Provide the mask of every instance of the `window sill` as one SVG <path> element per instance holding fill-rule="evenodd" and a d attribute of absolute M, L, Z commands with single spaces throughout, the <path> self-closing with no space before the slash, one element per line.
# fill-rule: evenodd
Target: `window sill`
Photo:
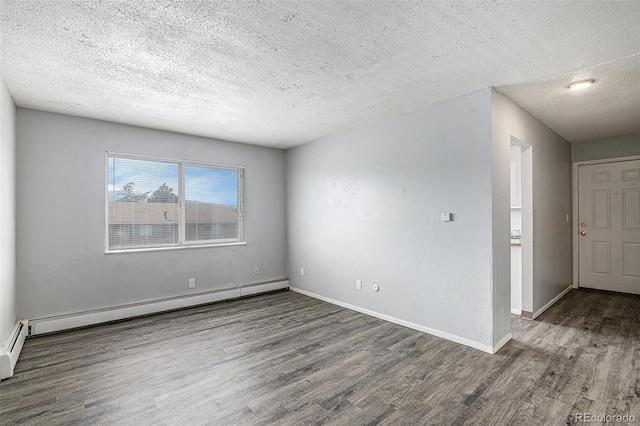
<path fill-rule="evenodd" d="M 233 242 L 206 244 L 197 244 L 178 246 L 163 247 L 141 248 L 136 248 L 117 250 L 106 250 L 104 253 L 108 255 L 116 254 L 133 253 L 147 252 L 164 251 L 177 250 L 194 249 L 205 248 L 220 247 L 239 246 L 243 246 L 247 245 L 247 241 L 241 241 L 237 242 Z"/>

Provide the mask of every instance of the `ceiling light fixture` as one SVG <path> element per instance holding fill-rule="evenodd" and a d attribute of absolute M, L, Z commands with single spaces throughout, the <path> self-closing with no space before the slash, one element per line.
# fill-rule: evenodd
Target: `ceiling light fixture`
<path fill-rule="evenodd" d="M 568 88 L 572 90 L 580 90 L 588 87 L 593 84 L 596 81 L 592 79 L 587 79 L 589 80 L 582 80 L 573 82 L 568 85 Z"/>

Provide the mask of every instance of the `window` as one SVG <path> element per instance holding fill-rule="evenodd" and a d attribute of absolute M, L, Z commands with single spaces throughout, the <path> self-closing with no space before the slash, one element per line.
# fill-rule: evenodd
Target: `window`
<path fill-rule="evenodd" d="M 152 236 L 152 231 L 153 227 L 150 225 L 130 225 L 129 230 L 130 228 L 130 234 L 132 237 L 143 236 Z"/>
<path fill-rule="evenodd" d="M 171 247 L 179 247 L 242 242 L 243 183 L 244 171 L 242 167 L 216 165 L 107 153 L 107 227 L 107 251 Z"/>

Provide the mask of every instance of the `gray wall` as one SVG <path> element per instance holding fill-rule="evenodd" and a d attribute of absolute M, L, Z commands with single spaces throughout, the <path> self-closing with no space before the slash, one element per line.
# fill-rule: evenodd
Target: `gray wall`
<path fill-rule="evenodd" d="M 39 318 L 205 291 L 230 286 L 286 278 L 284 151 L 225 142 L 99 121 L 24 109 L 17 109 L 17 191 L 17 250 L 18 314 L 22 317 Z M 105 151 L 246 166 L 245 191 L 245 226 L 246 246 L 199 248 L 155 252 L 104 254 L 105 238 Z M 188 290 L 189 277 L 196 277 L 197 288 Z M 261 275 L 254 275 L 254 266 L 260 266 Z"/>
<path fill-rule="evenodd" d="M 15 106 L 2 80 L 0 80 L 0 346 L 3 344 L 16 320 L 16 286 L 15 273 L 16 267 L 15 222 L 15 165 L 16 161 L 15 154 L 16 145 L 15 132 Z"/>
<path fill-rule="evenodd" d="M 505 151 L 504 176 L 497 172 L 496 179 L 506 179 L 506 183 L 494 184 L 492 179 L 491 92 L 487 89 L 364 126 L 287 151 L 287 195 L 289 278 L 292 286 L 328 298 L 460 337 L 485 345 L 492 345 L 494 341 L 492 321 L 492 275 L 503 275 L 508 289 L 509 271 L 509 228 L 507 219 L 503 241 L 507 262 L 494 268 L 492 246 L 493 242 L 492 187 L 506 187 L 504 215 L 509 216 L 509 144 L 498 152 Z M 444 224 L 439 217 L 442 212 L 453 212 L 455 221 Z M 356 278 L 365 281 L 362 292 L 355 289 Z M 379 283 L 381 290 L 377 293 L 372 291 L 372 281 Z M 300 275 L 300 267 L 305 267 L 305 276 Z M 508 319 L 508 300 L 505 314 Z"/>
<path fill-rule="evenodd" d="M 640 133 L 618 137 L 571 144 L 571 156 L 573 162 L 629 156 L 636 155 L 640 155 Z"/>
<path fill-rule="evenodd" d="M 532 146 L 533 167 L 533 279 L 531 300 L 532 306 L 525 306 L 527 299 L 523 294 L 523 310 L 536 312 L 564 290 L 571 284 L 572 262 L 571 223 L 566 221 L 566 215 L 571 213 L 571 148 L 569 143 L 511 101 L 502 95 L 492 92 L 492 132 L 495 145 L 508 147 L 512 136 Z M 494 289 L 494 299 L 498 315 L 503 311 L 500 306 L 504 303 L 509 303 L 508 295 L 503 287 Z"/>
<path fill-rule="evenodd" d="M 496 127 L 493 102 L 494 91 L 489 89 L 489 94 L 491 105 L 490 121 L 491 131 L 490 135 L 492 164 L 491 170 L 492 182 L 492 191 L 489 197 L 492 204 L 492 268 L 491 272 L 492 280 L 491 298 L 492 306 L 493 345 L 498 344 L 499 340 L 511 333 L 511 256 L 510 235 L 511 223 L 510 196 L 511 180 L 510 169 L 511 159 L 510 140 L 494 137 Z"/>

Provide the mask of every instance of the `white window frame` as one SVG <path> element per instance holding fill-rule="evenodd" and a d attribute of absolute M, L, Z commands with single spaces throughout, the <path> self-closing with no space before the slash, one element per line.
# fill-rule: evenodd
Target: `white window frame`
<path fill-rule="evenodd" d="M 244 188 L 245 166 L 201 162 L 179 159 L 173 159 L 105 151 L 105 157 L 105 240 L 105 254 L 137 252 L 156 251 L 195 248 L 246 245 L 244 237 Z M 179 241 L 174 244 L 161 244 L 155 246 L 143 247 L 109 248 L 109 161 L 110 157 L 147 161 L 168 163 L 178 165 L 178 183 Z M 238 177 L 238 207 L 238 236 L 234 238 L 187 241 L 186 237 L 185 196 L 185 167 L 199 167 L 238 171 Z"/>

